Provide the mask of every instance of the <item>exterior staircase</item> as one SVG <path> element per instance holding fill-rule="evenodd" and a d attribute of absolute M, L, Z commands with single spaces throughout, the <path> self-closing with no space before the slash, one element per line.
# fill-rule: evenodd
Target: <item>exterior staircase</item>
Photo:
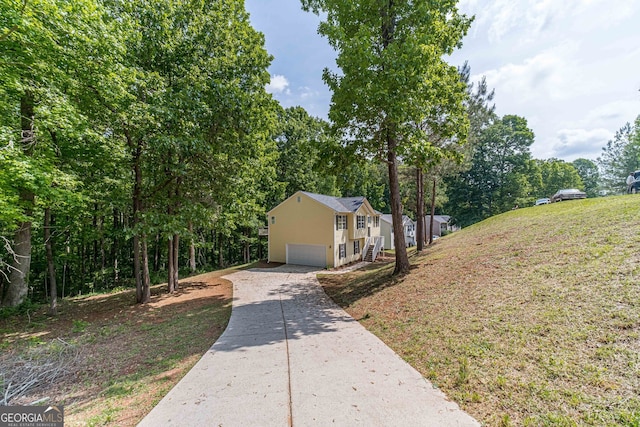
<path fill-rule="evenodd" d="M 367 252 L 364 255 L 364 256 L 363 260 L 366 262 L 373 262 L 374 260 L 373 256 L 374 252 L 374 246 L 372 245 L 371 244 L 368 248 Z"/>
<path fill-rule="evenodd" d="M 362 260 L 366 262 L 371 262 L 375 261 L 375 260 L 382 249 L 384 245 L 384 237 L 380 236 L 372 237 L 367 238 L 364 247 Z"/>

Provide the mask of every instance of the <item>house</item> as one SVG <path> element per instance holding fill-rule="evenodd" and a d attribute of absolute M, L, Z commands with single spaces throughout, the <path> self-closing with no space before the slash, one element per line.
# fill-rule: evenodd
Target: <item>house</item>
<path fill-rule="evenodd" d="M 394 240 L 393 223 L 391 214 L 381 214 L 381 234 L 384 238 L 384 249 L 389 250 L 394 249 L 395 245 Z M 405 242 L 407 247 L 416 245 L 415 233 L 416 225 L 414 221 L 406 215 L 403 215 L 403 226 L 405 237 Z"/>
<path fill-rule="evenodd" d="M 332 268 L 362 260 L 374 261 L 382 247 L 384 241 L 380 236 L 380 215 L 371 206 L 365 197 L 349 197 L 343 198 L 298 191 L 267 213 L 268 227 L 268 261 L 328 268 Z"/>
<path fill-rule="evenodd" d="M 451 217 L 447 215 L 434 215 L 432 235 L 440 237 L 445 233 L 442 232 L 453 231 L 458 231 L 459 227 L 454 226 L 450 223 Z M 425 230 L 429 230 L 431 217 L 429 214 L 425 218 Z"/>

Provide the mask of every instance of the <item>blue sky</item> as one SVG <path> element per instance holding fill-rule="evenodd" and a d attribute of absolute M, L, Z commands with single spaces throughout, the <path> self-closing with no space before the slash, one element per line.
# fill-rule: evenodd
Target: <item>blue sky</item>
<path fill-rule="evenodd" d="M 539 160 L 554 157 L 570 161 L 580 157 L 595 159 L 617 130 L 640 114 L 640 0 L 460 0 L 459 9 L 468 15 L 475 15 L 475 19 L 461 49 L 447 60 L 458 67 L 468 59 L 474 80 L 486 75 L 489 87 L 496 90 L 495 103 L 498 115 L 515 114 L 525 117 L 537 137 L 531 152 Z M 315 116 L 326 118 L 329 109 L 331 94 L 322 80 L 322 70 L 326 67 L 335 68 L 335 54 L 325 39 L 317 35 L 318 16 L 301 11 L 299 0 L 244 0 L 254 28 L 264 33 L 266 48 L 274 57 L 270 70 L 272 80 L 268 89 L 284 107 L 299 105 Z"/>

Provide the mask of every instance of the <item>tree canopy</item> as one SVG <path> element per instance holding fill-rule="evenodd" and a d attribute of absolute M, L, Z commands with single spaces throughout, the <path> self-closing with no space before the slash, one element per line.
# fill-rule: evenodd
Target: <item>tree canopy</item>
<path fill-rule="evenodd" d="M 396 255 L 395 273 L 407 273 L 409 268 L 402 228 L 402 206 L 399 190 L 398 166 L 399 156 L 431 151 L 429 128 L 420 126 L 425 120 L 441 116 L 439 112 L 449 113 L 451 105 L 461 103 L 464 87 L 455 68 L 450 66 L 442 59 L 444 54 L 450 54 L 459 45 L 471 22 L 467 17 L 458 13 L 455 1 L 428 2 L 424 1 L 398 1 L 302 0 L 303 7 L 316 13 L 326 12 L 326 19 L 319 25 L 319 33 L 325 36 L 338 53 L 336 62 L 341 72 L 324 71 L 323 78 L 333 93 L 329 117 L 352 154 L 363 156 L 374 156 L 388 165 L 390 192 L 390 204 L 393 220 Z M 444 127 L 449 122 L 432 120 L 431 127 L 439 124 Z"/>

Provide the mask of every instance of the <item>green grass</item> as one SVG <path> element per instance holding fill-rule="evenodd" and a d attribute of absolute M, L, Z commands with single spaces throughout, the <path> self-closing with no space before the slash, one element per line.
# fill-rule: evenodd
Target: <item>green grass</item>
<path fill-rule="evenodd" d="M 368 271 L 321 278 L 327 292 L 341 305 L 464 408 L 486 425 L 574 426 L 640 425 L 640 196 L 621 196 L 559 203 L 522 209 L 494 217 L 441 239 L 421 254 L 412 256 L 412 273 L 402 278 L 391 277 L 392 265 L 373 264 Z"/>

